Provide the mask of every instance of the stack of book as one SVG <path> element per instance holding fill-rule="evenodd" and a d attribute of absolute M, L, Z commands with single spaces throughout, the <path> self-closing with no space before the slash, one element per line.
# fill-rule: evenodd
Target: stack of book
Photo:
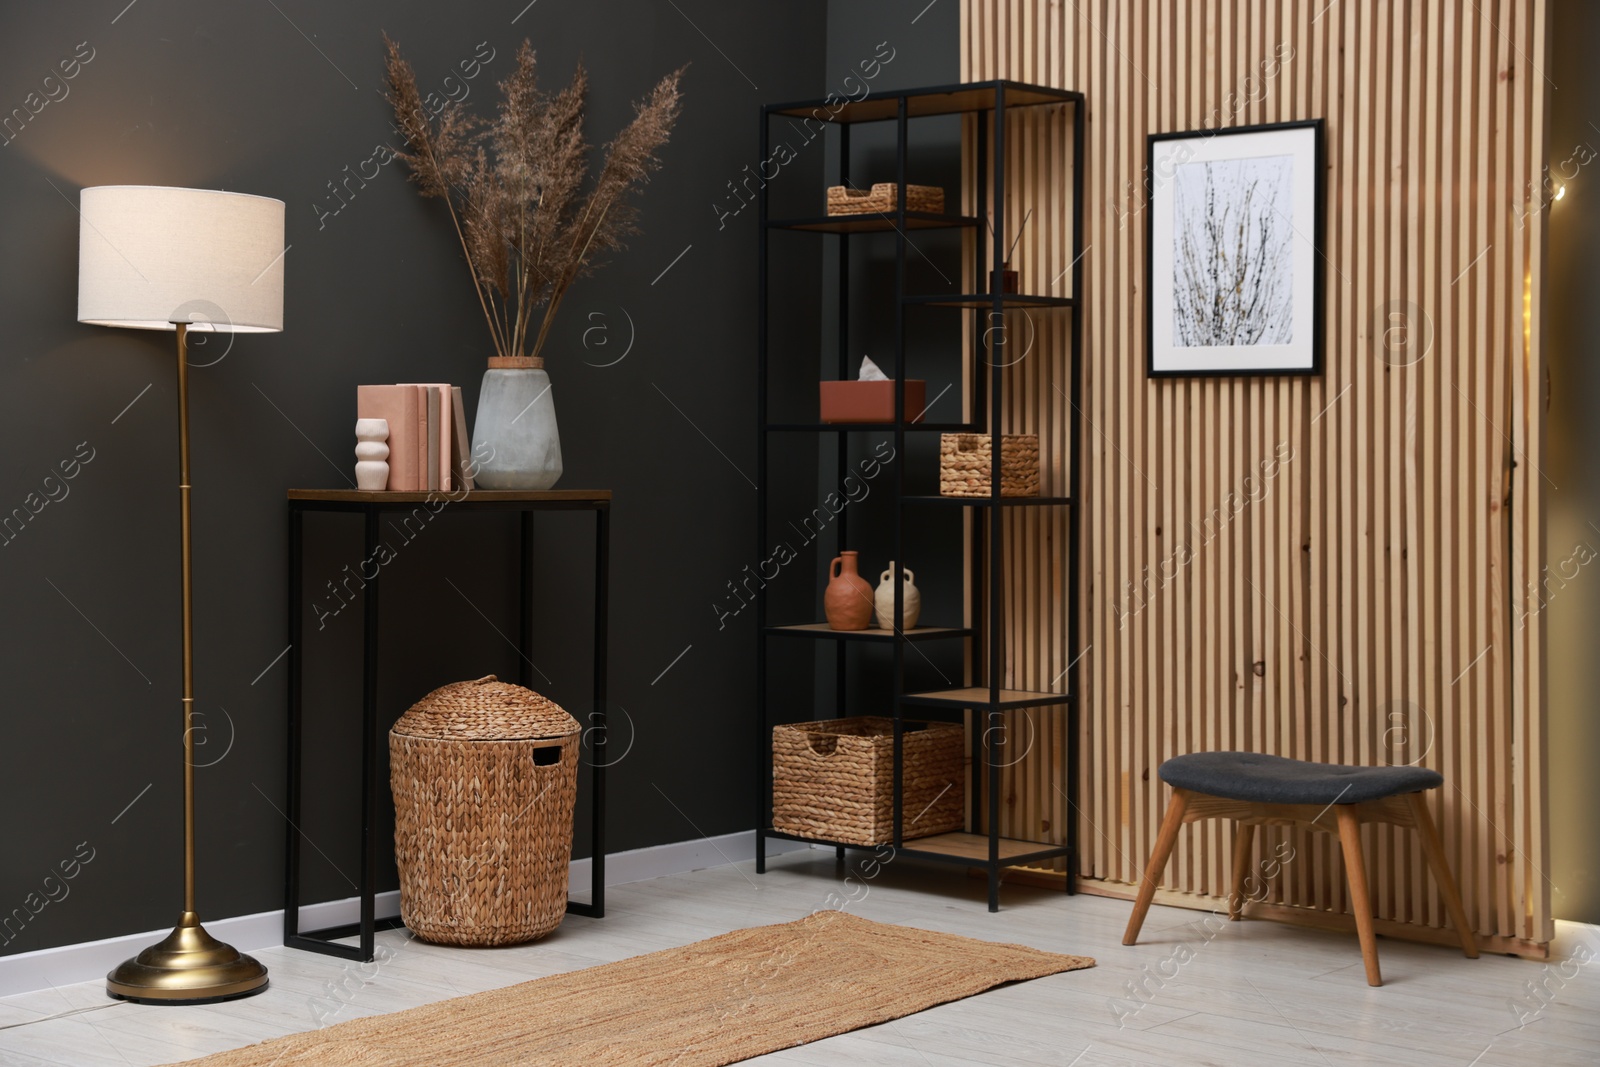
<path fill-rule="evenodd" d="M 470 438 L 467 431 L 461 389 L 448 384 L 432 383 L 424 384 L 362 385 L 357 388 L 357 418 L 385 419 L 389 426 L 389 473 L 386 489 L 390 491 L 449 491 L 473 488 L 470 460 Z"/>

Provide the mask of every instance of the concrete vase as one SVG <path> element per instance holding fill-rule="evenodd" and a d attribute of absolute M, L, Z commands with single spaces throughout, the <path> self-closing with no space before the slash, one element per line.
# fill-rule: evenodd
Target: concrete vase
<path fill-rule="evenodd" d="M 554 487 L 563 472 L 560 442 L 549 376 L 543 368 L 487 369 L 482 382 L 472 440 L 472 460 L 476 464 L 475 483 L 479 489 L 544 490 Z"/>

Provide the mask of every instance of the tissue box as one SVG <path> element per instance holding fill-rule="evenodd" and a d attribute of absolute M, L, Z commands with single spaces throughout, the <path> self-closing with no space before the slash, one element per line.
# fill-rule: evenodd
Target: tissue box
<path fill-rule="evenodd" d="M 880 380 L 876 381 L 824 381 L 819 383 L 820 399 L 820 421 L 824 423 L 888 423 L 894 421 L 896 380 Z M 906 380 L 904 406 L 906 421 L 912 423 L 921 422 L 926 403 L 926 383 L 922 380 Z"/>

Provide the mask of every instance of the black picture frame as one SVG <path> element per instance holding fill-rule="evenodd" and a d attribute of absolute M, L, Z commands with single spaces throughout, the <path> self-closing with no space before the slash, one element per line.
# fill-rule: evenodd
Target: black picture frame
<path fill-rule="evenodd" d="M 1227 377 L 1312 377 L 1322 374 L 1325 357 L 1325 264 L 1326 176 L 1324 119 L 1315 119 L 1219 129 L 1155 133 L 1147 136 L 1145 175 L 1145 282 L 1146 372 L 1148 378 Z M 1178 299 L 1172 273 L 1179 222 L 1172 221 L 1178 168 L 1188 163 L 1277 158 L 1286 146 L 1294 165 L 1278 179 L 1288 184 L 1293 200 L 1287 217 L 1291 232 L 1286 239 L 1293 255 L 1287 328 L 1302 338 L 1277 345 L 1262 343 L 1229 346 L 1172 344 L 1181 320 L 1175 309 Z M 1302 165 L 1310 167 L 1309 182 L 1294 171 Z M 1308 205 L 1299 202 L 1307 194 L 1312 202 Z"/>

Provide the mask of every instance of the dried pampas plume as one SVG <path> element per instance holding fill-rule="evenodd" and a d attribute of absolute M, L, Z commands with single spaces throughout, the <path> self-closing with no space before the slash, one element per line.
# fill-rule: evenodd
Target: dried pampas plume
<path fill-rule="evenodd" d="M 519 47 L 516 69 L 500 84 L 502 98 L 494 121 L 484 122 L 455 101 L 443 104 L 431 118 L 424 108 L 414 72 L 394 41 L 385 36 L 389 99 L 410 152 L 397 152 L 423 196 L 445 199 L 499 356 L 540 357 L 555 315 L 571 283 L 593 272 L 604 253 L 618 250 L 637 229 L 638 210 L 630 198 L 660 167 L 659 155 L 680 114 L 682 68 L 666 76 L 636 108 L 636 116 L 605 148 L 605 163 L 585 195 L 589 149 L 582 132 L 588 76 L 580 63 L 568 87 L 552 95 L 538 88 L 535 53 L 528 41 Z"/>

